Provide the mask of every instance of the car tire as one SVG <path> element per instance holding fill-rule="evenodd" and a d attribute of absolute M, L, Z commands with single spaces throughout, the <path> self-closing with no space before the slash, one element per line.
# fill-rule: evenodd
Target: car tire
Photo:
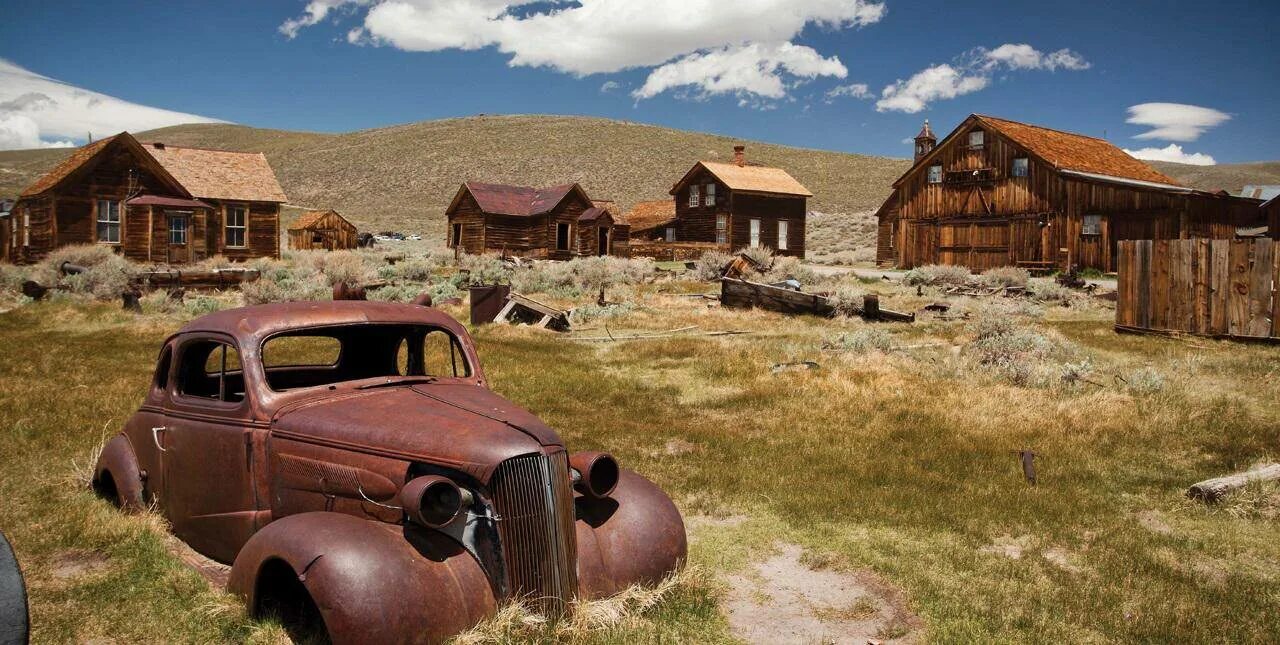
<path fill-rule="evenodd" d="M 26 645 L 29 641 L 29 617 L 26 590 L 21 570 L 7 538 L 0 532 L 0 645 Z"/>

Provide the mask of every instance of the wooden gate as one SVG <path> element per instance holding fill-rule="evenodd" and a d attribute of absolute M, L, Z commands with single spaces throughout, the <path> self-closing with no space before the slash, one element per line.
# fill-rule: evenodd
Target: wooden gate
<path fill-rule="evenodd" d="M 1118 286 L 1116 320 L 1116 330 L 1181 332 L 1212 336 L 1248 338 L 1280 338 L 1280 254 L 1274 241 L 1268 239 L 1240 240 L 1191 239 L 1187 240 L 1126 240 L 1117 243 Z"/>
<path fill-rule="evenodd" d="M 943 221 L 938 224 L 938 264 L 965 266 L 974 271 L 981 271 L 1010 264 L 1010 223 L 1008 219 L 988 220 Z"/>

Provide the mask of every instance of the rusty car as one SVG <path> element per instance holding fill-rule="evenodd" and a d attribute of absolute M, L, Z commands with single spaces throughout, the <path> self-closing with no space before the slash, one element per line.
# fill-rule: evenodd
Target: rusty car
<path fill-rule="evenodd" d="M 635 584 L 656 583 L 680 567 L 687 549 L 683 520 L 672 501 L 656 485 L 601 452 L 569 452 L 557 431 L 490 389 L 472 338 L 462 324 L 438 308 L 409 304 L 337 301 L 269 304 L 215 312 L 189 322 L 164 342 L 143 404 L 105 445 L 94 469 L 94 490 L 126 509 L 156 508 L 167 518 L 173 533 L 199 553 L 230 566 L 228 589 L 244 599 L 251 614 L 276 616 L 289 629 L 342 642 L 436 642 L 483 621 L 505 602 L 519 601 L 554 619 L 571 611 L 574 600 L 606 597 Z"/>

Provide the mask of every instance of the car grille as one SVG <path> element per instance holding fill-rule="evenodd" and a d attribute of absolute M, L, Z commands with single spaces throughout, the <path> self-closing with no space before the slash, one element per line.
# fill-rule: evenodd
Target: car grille
<path fill-rule="evenodd" d="M 512 597 L 522 599 L 533 609 L 549 617 L 563 616 L 577 588 L 574 525 L 574 504 L 571 490 L 567 455 L 563 450 L 548 455 L 534 454 L 509 459 L 499 466 L 492 480 L 493 499 L 499 518 L 498 525 L 509 589 Z"/>

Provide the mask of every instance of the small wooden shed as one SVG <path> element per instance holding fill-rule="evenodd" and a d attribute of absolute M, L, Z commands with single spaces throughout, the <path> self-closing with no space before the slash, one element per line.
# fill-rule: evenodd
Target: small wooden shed
<path fill-rule="evenodd" d="M 340 250 L 357 248 L 357 228 L 333 209 L 320 211 L 309 211 L 300 216 L 288 229 L 289 248 L 296 250 Z"/>

